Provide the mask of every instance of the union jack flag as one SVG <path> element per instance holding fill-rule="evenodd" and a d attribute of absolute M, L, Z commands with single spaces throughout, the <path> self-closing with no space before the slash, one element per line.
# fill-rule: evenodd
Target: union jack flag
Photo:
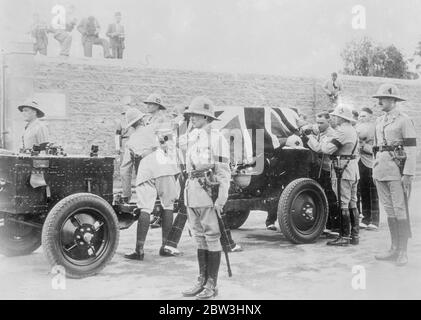
<path fill-rule="evenodd" d="M 269 153 L 281 146 L 279 138 L 287 138 L 298 131 L 299 116 L 293 109 L 280 107 L 247 107 L 225 106 L 216 108 L 215 116 L 221 121 L 214 121 L 212 127 L 221 131 L 229 143 L 231 148 L 231 152 L 230 159 L 232 163 L 247 163 L 252 162 L 254 157 L 258 156 L 262 153 Z"/>

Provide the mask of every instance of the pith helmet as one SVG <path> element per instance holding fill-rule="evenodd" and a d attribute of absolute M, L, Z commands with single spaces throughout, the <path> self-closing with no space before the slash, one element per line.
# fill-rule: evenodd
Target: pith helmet
<path fill-rule="evenodd" d="M 380 86 L 376 94 L 376 95 L 373 96 L 373 98 L 393 98 L 398 101 L 405 101 L 405 99 L 399 96 L 399 90 L 396 85 L 388 83 L 385 83 Z"/>
<path fill-rule="evenodd" d="M 127 128 L 128 128 L 141 119 L 145 116 L 146 116 L 146 114 L 135 108 L 130 108 L 126 111 L 125 118 L 126 116 Z"/>
<path fill-rule="evenodd" d="M 355 122 L 355 119 L 353 118 L 352 109 L 346 106 L 342 106 L 340 105 L 336 107 L 333 112 L 330 113 L 331 116 L 335 116 L 340 117 L 344 119 L 353 123 Z"/>
<path fill-rule="evenodd" d="M 146 104 L 154 104 L 158 105 L 160 109 L 165 110 L 166 110 L 166 107 L 163 106 L 163 103 L 161 98 L 158 94 L 154 93 L 153 93 L 148 96 L 148 98 L 143 102 Z"/>
<path fill-rule="evenodd" d="M 24 107 L 29 107 L 35 110 L 38 118 L 41 118 L 45 116 L 45 114 L 41 109 L 38 104 L 34 99 L 30 98 L 29 98 L 22 104 L 18 106 L 19 111 L 22 112 Z"/>
<path fill-rule="evenodd" d="M 184 113 L 184 114 L 191 115 L 193 114 L 202 115 L 212 119 L 213 120 L 220 120 L 215 117 L 214 110 L 214 105 L 212 101 L 206 97 L 200 96 L 193 99 L 188 108 Z"/>
<path fill-rule="evenodd" d="M 288 137 L 285 144 L 286 147 L 297 148 L 303 147 L 303 143 L 301 139 L 296 135 L 292 135 Z"/>

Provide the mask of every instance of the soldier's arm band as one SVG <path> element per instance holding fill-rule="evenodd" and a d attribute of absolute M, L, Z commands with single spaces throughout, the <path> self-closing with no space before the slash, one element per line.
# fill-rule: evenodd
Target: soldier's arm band
<path fill-rule="evenodd" d="M 337 150 L 338 149 L 342 146 L 342 143 L 335 139 L 334 138 L 331 142 L 332 144 L 336 146 Z"/>
<path fill-rule="evenodd" d="M 416 139 L 417 138 L 407 138 L 403 139 L 403 146 L 410 147 L 415 147 L 417 146 Z"/>

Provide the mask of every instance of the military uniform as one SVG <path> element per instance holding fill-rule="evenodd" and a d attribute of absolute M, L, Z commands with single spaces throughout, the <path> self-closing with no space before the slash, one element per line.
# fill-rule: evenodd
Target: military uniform
<path fill-rule="evenodd" d="M 35 145 L 39 145 L 43 143 L 49 142 L 49 134 L 47 126 L 38 119 L 35 120 L 27 124 L 25 128 L 24 132 L 22 136 L 22 149 L 30 149 Z"/>
<path fill-rule="evenodd" d="M 187 154 L 187 161 L 186 165 L 187 173 L 197 170 L 203 170 L 214 167 L 217 179 L 220 183 L 218 199 L 216 201 L 215 205 L 223 206 L 227 200 L 230 179 L 229 156 L 229 150 L 228 145 L 224 137 L 217 132 L 212 132 L 211 127 L 193 130 L 189 136 L 189 144 Z M 192 227 L 193 233 L 198 245 L 199 249 L 214 251 L 220 251 L 221 249 L 219 228 L 217 219 L 213 208 L 214 204 L 211 198 L 201 185 L 198 178 L 190 177 L 186 183 L 185 198 L 185 203 L 187 207 L 189 220 Z M 209 144 L 208 138 L 211 140 Z"/>
<path fill-rule="evenodd" d="M 409 197 L 409 192 L 405 193 L 403 185 L 402 175 L 411 177 L 415 175 L 416 163 L 416 133 L 414 125 L 411 119 L 406 115 L 394 107 L 393 109 L 378 118 L 376 125 L 374 148 L 377 151 L 373 165 L 373 178 L 376 182 L 379 198 L 387 214 L 392 243 L 391 249 L 386 254 L 375 256 L 379 260 L 396 260 L 397 265 L 405 265 L 407 262 L 406 250 L 407 252 L 407 241 L 410 236 L 409 215 L 407 211 L 407 201 Z M 394 99 L 397 101 L 404 101 L 404 99 L 400 98 L 396 86 L 386 84 L 381 86 L 375 98 L 385 98 Z M 403 166 L 399 169 L 398 162 L 400 155 L 406 155 L 406 161 L 402 162 Z"/>
<path fill-rule="evenodd" d="M 38 103 L 32 99 L 27 99 L 23 104 L 18 106 L 18 110 L 22 112 L 25 107 L 29 107 L 36 111 L 37 118 L 29 122 L 25 127 L 25 129 L 21 139 L 21 150 L 29 149 L 33 148 L 34 145 L 38 145 L 49 142 L 49 132 L 47 126 L 39 119 L 44 117 L 45 115 L 44 113 L 38 105 Z"/>
<path fill-rule="evenodd" d="M 180 193 L 176 183 L 175 176 L 180 172 L 176 162 L 165 153 L 161 145 L 158 135 L 165 124 L 163 115 L 159 116 L 155 115 L 142 115 L 144 126 L 138 126 L 135 132 L 131 135 L 126 147 L 125 156 L 129 157 L 131 153 L 140 158 L 137 174 L 136 185 L 137 204 L 139 216 L 138 224 L 136 248 L 133 254 L 125 255 L 127 259 L 143 260 L 144 254 L 143 249 L 150 223 L 150 215 L 154 209 L 157 197 L 159 197 L 162 206 L 164 210 L 162 220 L 162 245 L 159 251 L 160 255 L 165 255 L 164 248 L 168 234 L 171 229 L 173 221 L 173 213 L 174 203 Z M 159 101 L 159 105 L 162 106 L 160 97 L 155 103 Z M 137 116 L 135 116 L 132 124 L 136 123 Z M 137 109 L 133 110 L 140 113 Z"/>
<path fill-rule="evenodd" d="M 129 202 L 132 195 L 131 187 L 132 187 L 133 168 L 135 168 L 135 172 L 137 173 L 137 167 L 138 163 L 137 159 L 133 153 L 130 154 L 130 158 L 127 154 L 125 158 L 126 145 L 131 135 L 134 131 L 133 127 L 128 125 L 126 118 L 126 113 L 129 109 L 133 102 L 131 96 L 126 96 L 122 99 L 126 100 L 123 103 L 126 109 L 121 113 L 121 117 L 118 121 L 116 125 L 115 138 L 115 144 L 116 150 L 120 156 L 120 173 L 122 184 L 122 197 L 123 202 Z"/>
<path fill-rule="evenodd" d="M 373 159 L 372 147 L 374 142 L 375 123 L 371 122 L 358 124 L 356 128 L 360 142 L 360 159 L 358 163 L 360 172 L 359 191 L 359 197 L 361 204 L 362 213 L 363 217 L 362 222 L 362 226 L 366 226 L 373 225 L 377 227 L 379 226 L 379 205 L 377 191 L 372 175 Z"/>
<path fill-rule="evenodd" d="M 135 167 L 135 161 L 134 154 L 125 155 L 126 151 L 126 146 L 129 139 L 134 130 L 132 127 L 127 128 L 127 124 L 126 121 L 119 121 L 116 128 L 116 138 L 118 141 L 118 145 L 120 157 L 120 175 L 122 182 L 122 195 L 127 203 L 130 199 L 132 194 L 131 190 L 131 186 L 133 167 Z"/>
<path fill-rule="evenodd" d="M 208 124 L 203 127 L 193 129 L 188 136 L 186 160 L 186 169 L 189 177 L 185 188 L 185 202 L 188 214 L 188 218 L 198 249 L 198 258 L 200 275 L 194 287 L 184 292 L 184 296 L 195 296 L 199 299 L 206 299 L 216 296 L 217 292 L 216 287 L 222 249 L 220 241 L 221 233 L 218 222 L 219 211 L 227 202 L 231 175 L 229 164 L 229 146 L 223 135 Z M 205 97 L 197 97 L 191 103 L 186 113 L 193 115 L 200 115 L 215 120 L 213 103 Z M 208 183 L 210 169 L 219 185 L 217 189 L 217 195 L 213 193 Z"/>
<path fill-rule="evenodd" d="M 319 164 L 321 167 L 320 176 L 318 181 L 325 191 L 328 201 L 329 209 L 329 213 L 326 228 L 330 230 L 335 229 L 338 225 L 338 213 L 337 200 L 335 192 L 332 188 L 331 173 L 331 167 L 332 163 L 329 155 L 322 153 L 321 144 L 329 142 L 333 138 L 335 134 L 335 130 L 329 126 L 325 131 L 317 133 L 319 134 L 315 136 L 315 139 L 308 140 L 308 147 L 319 155 Z"/>
<path fill-rule="evenodd" d="M 339 105 L 331 115 L 341 117 L 348 121 L 343 123 L 335 128 L 335 132 L 331 139 L 320 143 L 320 150 L 325 154 L 333 155 L 331 175 L 332 179 L 332 186 L 338 198 L 338 190 L 337 192 L 338 180 L 336 174 L 337 169 L 342 172 L 340 187 L 341 216 L 342 224 L 340 237 L 334 241 L 328 243 L 328 245 L 349 245 L 349 236 L 351 236 L 351 244 L 359 244 L 359 223 L 357 207 L 357 186 L 359 178 L 358 162 L 355 153 L 358 148 L 358 139 L 357 132 L 350 122 L 353 122 L 351 109 Z M 307 144 L 318 145 L 314 137 L 310 136 Z"/>
<path fill-rule="evenodd" d="M 176 139 L 175 144 L 175 155 L 180 172 L 181 173 L 178 177 L 178 182 L 180 189 L 178 200 L 178 207 L 177 205 L 178 212 L 168 236 L 166 244 L 164 248 L 166 255 L 177 255 L 181 253 L 176 249 L 180 240 L 187 218 L 187 210 L 184 201 L 184 193 L 186 180 L 185 171 L 185 159 L 187 144 L 187 140 L 188 134 L 191 130 L 191 125 L 183 116 L 182 119 L 178 118 L 173 120 L 174 126 L 174 134 Z"/>
<path fill-rule="evenodd" d="M 173 123 L 171 117 L 166 113 L 164 108 L 160 108 L 155 112 L 148 115 L 145 119 L 146 125 L 153 124 L 155 129 L 155 133 L 158 139 L 159 147 L 172 162 L 175 163 L 177 162 L 175 155 L 175 143 L 173 137 L 173 129 L 172 131 Z M 153 211 L 153 217 L 151 221 L 151 227 L 156 228 L 161 226 L 161 216 L 162 211 Z M 146 100 L 149 101 L 150 99 Z M 178 188 L 178 182 L 177 185 Z"/>

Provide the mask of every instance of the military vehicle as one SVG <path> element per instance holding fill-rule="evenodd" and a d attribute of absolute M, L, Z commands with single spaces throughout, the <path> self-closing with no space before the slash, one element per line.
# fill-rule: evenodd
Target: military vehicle
<path fill-rule="evenodd" d="M 84 157 L 76 156 L 32 155 L 19 154 L 17 155 L 0 155 L 0 254 L 11 256 L 27 255 L 43 245 L 43 249 L 49 261 L 53 266 L 58 265 L 65 267 L 67 277 L 77 278 L 92 275 L 101 270 L 113 256 L 118 244 L 119 234 L 119 223 L 116 210 L 113 206 L 113 189 L 114 159 L 110 157 Z"/>
<path fill-rule="evenodd" d="M 286 238 L 294 243 L 312 243 L 322 234 L 326 224 L 328 213 L 327 199 L 324 191 L 317 181 L 320 165 L 315 154 L 309 149 L 304 147 L 299 135 L 300 120 L 296 111 L 291 108 L 275 107 L 239 107 L 219 108 L 217 113 L 219 121 L 215 121 L 214 127 L 222 131 L 231 147 L 230 159 L 232 166 L 232 179 L 228 202 L 224 208 L 227 215 L 229 227 L 234 230 L 244 224 L 252 210 L 261 210 L 267 212 L 271 215 L 277 217 L 281 231 Z"/>
<path fill-rule="evenodd" d="M 136 204 L 121 204 L 113 192 L 114 157 L 98 157 L 98 148 L 94 146 L 90 156 L 69 156 L 53 147 L 41 152 L 32 150 L 30 154 L 0 154 L 0 254 L 8 256 L 18 256 L 30 254 L 42 245 L 45 254 L 52 266 L 64 266 L 67 277 L 80 278 L 97 274 L 112 258 L 118 245 L 120 229 L 126 229 L 138 219 L 133 213 Z M 263 210 L 277 215 L 281 230 L 288 239 L 295 243 L 308 243 L 316 240 L 324 229 L 327 217 L 327 201 L 323 190 L 312 177 L 313 157 L 311 152 L 297 143 L 288 146 L 287 140 L 293 135 L 295 128 L 293 110 L 281 108 L 233 108 L 218 111 L 219 122 L 214 124 L 220 129 L 240 129 L 240 139 L 234 142 L 241 146 L 240 156 L 234 152 L 231 158 L 233 178 L 228 201 L 224 209 L 227 214 L 230 227 L 234 229 L 239 228 L 246 220 L 251 210 Z M 229 142 L 233 131 L 225 130 Z"/>

